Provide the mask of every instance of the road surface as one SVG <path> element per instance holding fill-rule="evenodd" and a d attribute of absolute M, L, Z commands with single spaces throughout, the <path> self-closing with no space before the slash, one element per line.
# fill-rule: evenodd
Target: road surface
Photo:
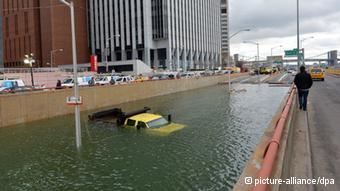
<path fill-rule="evenodd" d="M 340 189 L 340 78 L 332 76 L 327 76 L 325 82 L 317 81 L 314 84 L 310 92 L 310 96 L 308 108 L 308 117 L 310 132 L 310 137 L 312 157 L 312 167 L 314 178 L 322 177 L 335 179 L 335 185 L 326 187 L 320 185 L 316 186 L 316 191 L 339 191 Z"/>

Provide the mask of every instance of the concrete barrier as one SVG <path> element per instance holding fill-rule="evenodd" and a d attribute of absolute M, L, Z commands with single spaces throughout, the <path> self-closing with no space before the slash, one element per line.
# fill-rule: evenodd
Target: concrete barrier
<path fill-rule="evenodd" d="M 90 110 L 107 107 L 123 103 L 174 93 L 189 90 L 215 85 L 216 85 L 220 82 L 227 80 L 227 75 L 220 75 L 218 76 L 214 76 L 190 79 L 170 80 L 152 81 L 140 83 L 135 83 L 123 85 L 107 86 L 85 87 L 80 89 L 80 94 L 83 98 L 84 103 L 81 107 L 82 111 Z M 31 92 L 15 94 L 3 95 L 0 96 L 0 127 L 8 126 L 23 123 L 69 114 L 74 112 L 74 107 L 66 105 L 66 97 L 73 95 L 73 89 L 64 89 L 62 90 L 54 90 L 38 92 Z M 233 78 L 243 75 L 249 75 L 244 73 L 242 74 L 232 74 Z"/>
<path fill-rule="evenodd" d="M 327 71 L 326 69 L 327 73 L 335 75 L 340 75 L 340 69 L 327 69 Z"/>

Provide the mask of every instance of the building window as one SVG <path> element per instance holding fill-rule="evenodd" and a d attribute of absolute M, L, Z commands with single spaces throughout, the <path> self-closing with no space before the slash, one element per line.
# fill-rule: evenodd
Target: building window
<path fill-rule="evenodd" d="M 222 8 L 221 11 L 222 14 L 226 14 L 227 13 L 227 9 L 226 8 Z"/>
<path fill-rule="evenodd" d="M 25 32 L 28 33 L 29 32 L 28 21 L 28 12 L 26 12 L 24 13 L 25 21 Z"/>
<path fill-rule="evenodd" d="M 9 37 L 9 19 L 10 18 L 6 17 L 6 36 Z"/>
<path fill-rule="evenodd" d="M 18 15 L 15 15 L 15 33 L 17 36 L 19 32 L 18 31 L 18 26 L 19 28 L 18 23 Z"/>

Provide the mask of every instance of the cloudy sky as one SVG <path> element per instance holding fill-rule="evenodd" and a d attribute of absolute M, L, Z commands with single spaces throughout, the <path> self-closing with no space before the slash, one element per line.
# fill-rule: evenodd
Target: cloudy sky
<path fill-rule="evenodd" d="M 229 0 L 231 5 L 230 8 L 230 33 L 233 34 L 239 30 L 249 28 L 251 32 L 244 32 L 236 36 L 231 41 L 231 50 L 233 54 L 238 53 L 241 55 L 252 57 L 256 55 L 256 46 L 251 44 L 244 44 L 243 40 L 250 40 L 260 43 L 260 57 L 264 57 L 270 55 L 272 47 L 283 45 L 283 48 L 276 48 L 273 52 L 274 55 L 283 54 L 284 50 L 296 48 L 297 40 L 296 35 L 297 31 L 296 22 L 296 0 Z M 313 36 L 314 38 L 304 41 L 302 46 L 306 49 L 306 57 L 308 57 L 321 54 L 330 50 L 340 50 L 340 0 L 300 0 L 300 25 L 301 39 L 307 38 Z"/>

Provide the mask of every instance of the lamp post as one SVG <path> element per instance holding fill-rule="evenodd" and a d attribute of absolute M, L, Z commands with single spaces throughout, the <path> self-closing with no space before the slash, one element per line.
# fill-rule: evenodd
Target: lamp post
<path fill-rule="evenodd" d="M 65 0 L 60 0 L 60 2 L 66 5 L 70 8 L 71 22 L 72 43 L 73 66 L 73 70 L 74 88 L 74 99 L 75 97 L 77 101 L 79 97 L 79 86 L 78 82 L 77 65 L 77 61 L 76 42 L 75 28 L 74 9 L 74 4 L 72 0 L 69 2 L 68 2 Z M 80 107 L 78 103 L 76 103 L 75 106 L 75 118 L 76 138 L 76 145 L 78 149 L 80 148 L 82 144 L 81 137 L 81 133 L 80 114 Z"/>
<path fill-rule="evenodd" d="M 249 29 L 244 29 L 240 30 L 233 34 L 229 37 L 229 42 L 230 44 L 230 40 L 237 35 L 242 32 L 248 32 L 251 30 Z M 228 63 L 228 67 L 232 66 L 231 65 L 231 58 L 230 60 L 231 56 L 230 52 L 231 54 L 231 52 L 229 47 L 229 52 Z"/>
<path fill-rule="evenodd" d="M 257 55 L 256 62 L 258 66 L 259 64 L 260 58 L 260 54 L 259 45 L 261 45 L 257 42 L 251 41 L 244 41 L 244 43 L 246 43 L 253 44 L 257 46 Z M 260 72 L 260 68 L 258 68 L 258 73 L 257 71 L 258 79 L 258 84 L 260 84 L 260 77 L 259 76 Z"/>
<path fill-rule="evenodd" d="M 299 15 L 300 17 L 299 8 L 299 0 L 297 0 L 297 46 L 298 54 L 297 56 L 298 60 L 297 58 L 298 62 L 297 64 L 298 70 L 296 71 L 299 71 L 300 65 L 300 20 Z"/>
<path fill-rule="evenodd" d="M 228 80 L 229 94 L 231 91 L 231 49 L 229 45 L 229 47 L 228 63 L 229 72 L 228 73 Z M 237 35 L 242 32 L 248 32 L 251 30 L 249 29 L 244 29 L 240 30 L 236 32 L 230 36 L 228 42 L 229 40 L 229 44 L 230 44 L 231 39 Z"/>
<path fill-rule="evenodd" d="M 259 47 L 260 44 L 258 42 L 250 41 L 244 41 L 244 43 L 246 43 L 253 44 L 257 46 L 257 57 L 256 61 L 259 62 L 260 58 L 259 56 L 260 52 Z"/>
<path fill-rule="evenodd" d="M 106 68 L 106 71 L 108 74 L 109 70 L 108 58 L 109 52 L 109 41 L 114 38 L 116 37 L 118 38 L 121 36 L 119 35 L 113 35 L 115 36 L 106 39 L 105 55 Z"/>
<path fill-rule="evenodd" d="M 304 57 L 305 59 L 304 54 L 305 52 L 303 46 L 303 42 L 311 39 L 314 39 L 314 36 L 309 36 L 311 37 L 307 37 L 300 40 L 300 46 L 302 50 L 302 53 L 303 57 L 301 59 L 303 65 L 304 63 Z"/>
<path fill-rule="evenodd" d="M 24 63 L 29 65 L 30 67 L 31 78 L 32 88 L 34 89 L 35 84 L 34 86 L 33 68 L 33 63 L 35 63 L 34 54 L 32 53 L 28 54 L 30 55 L 25 55 L 24 62 Z"/>
<path fill-rule="evenodd" d="M 308 37 L 301 39 L 300 43 L 300 47 L 303 48 L 303 42 L 311 39 L 314 39 L 314 36 L 309 36 L 311 37 Z"/>
<path fill-rule="evenodd" d="M 56 50 L 51 50 L 50 53 L 50 58 L 51 56 L 50 60 L 51 58 L 50 65 L 52 71 L 53 63 L 53 54 L 57 52 L 61 52 L 64 50 L 62 49 L 54 49 Z"/>

